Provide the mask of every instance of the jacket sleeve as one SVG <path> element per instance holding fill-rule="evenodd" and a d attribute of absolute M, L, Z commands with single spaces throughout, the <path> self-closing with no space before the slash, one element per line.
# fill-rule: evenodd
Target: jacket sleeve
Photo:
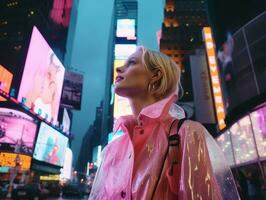
<path fill-rule="evenodd" d="M 87 199 L 92 200 L 96 200 L 100 199 L 100 195 L 99 197 L 100 192 L 99 192 L 103 187 L 102 182 L 103 184 L 103 175 L 102 166 L 104 161 L 106 150 L 106 149 L 105 147 L 101 154 L 101 158 L 102 157 L 100 165 L 97 170 L 93 183 L 89 198 Z"/>
<path fill-rule="evenodd" d="M 213 172 L 209 155 L 204 134 L 205 128 L 199 123 L 190 121 L 186 121 L 180 131 L 181 140 L 182 156 L 181 171 L 180 175 L 179 198 L 185 200 L 199 199 L 210 200 L 218 200 L 222 199 L 221 193 Z"/>

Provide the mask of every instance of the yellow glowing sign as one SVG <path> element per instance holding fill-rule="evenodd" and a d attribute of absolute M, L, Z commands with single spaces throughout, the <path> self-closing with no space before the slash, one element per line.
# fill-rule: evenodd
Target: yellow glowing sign
<path fill-rule="evenodd" d="M 212 87 L 214 98 L 216 113 L 219 129 L 222 129 L 226 127 L 225 120 L 224 122 L 225 116 L 224 106 L 220 83 L 218 69 L 217 64 L 215 51 L 214 44 L 212 36 L 212 32 L 210 27 L 204 27 L 203 29 L 205 44 L 207 51 L 208 60 L 211 78 Z"/>
<path fill-rule="evenodd" d="M 55 181 L 59 180 L 60 176 L 58 175 L 50 175 L 46 176 L 40 176 L 40 180 L 45 181 Z"/>
<path fill-rule="evenodd" d="M 116 68 L 124 65 L 125 61 L 126 60 L 114 60 L 114 71 L 113 75 L 114 73 L 113 78 L 113 84 L 115 81 L 115 79 L 117 75 Z"/>
<path fill-rule="evenodd" d="M 116 119 L 120 117 L 121 116 L 127 115 L 131 115 L 132 113 L 131 108 L 127 99 L 123 97 L 121 97 L 115 94 L 114 101 L 114 110 L 113 117 Z M 114 73 L 113 82 L 115 82 L 115 79 L 117 75 L 116 70 L 116 68 L 122 66 L 124 64 L 125 60 L 115 60 L 114 63 Z"/>
<path fill-rule="evenodd" d="M 11 85 L 13 77 L 13 74 L 6 69 L 1 65 L 0 66 L 0 89 L 7 93 L 9 93 L 9 92 Z M 2 97 L 0 97 L 0 101 L 4 101 L 6 100 Z"/>
<path fill-rule="evenodd" d="M 3 167 L 15 167 L 16 165 L 16 161 L 20 163 L 21 167 L 20 169 L 23 170 L 28 170 L 30 168 L 31 162 L 31 157 L 26 155 L 23 155 L 19 154 L 17 159 L 17 154 L 13 153 L 10 153 L 0 152 L 0 166 Z"/>

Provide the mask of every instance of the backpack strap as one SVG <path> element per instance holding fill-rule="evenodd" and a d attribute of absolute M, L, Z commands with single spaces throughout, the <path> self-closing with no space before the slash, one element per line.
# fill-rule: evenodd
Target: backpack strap
<path fill-rule="evenodd" d="M 169 147 L 176 146 L 178 149 L 178 147 L 180 143 L 180 139 L 179 134 L 178 135 L 179 130 L 186 119 L 184 118 L 179 120 L 178 119 L 177 132 L 175 134 L 171 135 L 170 134 L 172 127 L 177 120 L 173 120 L 173 122 L 171 124 L 169 129 L 168 144 L 167 150 L 164 156 L 163 163 L 162 163 L 159 175 L 154 187 L 152 194 L 151 199 L 154 199 L 154 196 L 159 182 L 161 178 L 163 169 L 165 164 L 166 158 L 169 152 Z M 169 171 L 172 171 L 174 163 L 175 164 L 177 163 L 173 162 L 172 162 L 171 166 L 171 170 Z"/>
<path fill-rule="evenodd" d="M 170 127 L 169 132 L 168 142 L 168 146 L 178 146 L 180 143 L 180 139 L 178 133 L 182 125 L 186 119 L 184 117 L 182 120 L 181 118 L 178 122 L 177 126 L 177 130 L 176 134 L 170 135 L 171 129 L 176 120 L 173 121 Z"/>

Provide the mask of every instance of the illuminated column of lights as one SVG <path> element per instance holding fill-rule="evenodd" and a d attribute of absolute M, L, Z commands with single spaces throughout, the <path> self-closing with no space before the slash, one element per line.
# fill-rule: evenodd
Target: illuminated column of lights
<path fill-rule="evenodd" d="M 135 52 L 136 48 L 136 38 L 135 33 L 136 35 L 135 26 L 135 20 L 133 19 L 118 19 L 117 22 L 116 38 L 118 38 L 118 41 L 122 41 L 120 42 L 116 42 L 115 47 L 115 55 L 113 77 L 113 86 L 117 75 L 116 71 L 117 67 L 123 66 L 125 61 L 131 54 Z M 128 99 L 117 95 L 115 93 L 114 98 L 114 109 L 113 114 L 114 120 L 118 119 L 120 116 L 133 114 L 132 113 L 131 108 L 129 104 Z"/>
<path fill-rule="evenodd" d="M 225 116 L 225 115 L 223 99 L 219 77 L 219 73 L 218 70 L 216 57 L 214 44 L 212 34 L 211 28 L 209 27 L 204 27 L 203 30 L 203 34 L 205 42 L 205 44 L 207 52 L 209 68 L 210 73 L 211 77 L 212 89 L 213 93 L 217 119 L 219 128 L 220 130 L 226 127 L 225 120 L 224 122 Z"/>
<path fill-rule="evenodd" d="M 119 96 L 115 94 L 114 101 L 114 108 L 113 117 L 116 119 L 123 115 L 128 115 L 132 114 L 131 108 L 127 99 L 124 97 Z M 115 60 L 114 63 L 114 82 L 115 80 L 116 75 L 117 77 L 116 68 L 122 66 L 124 64 L 125 60 Z"/>

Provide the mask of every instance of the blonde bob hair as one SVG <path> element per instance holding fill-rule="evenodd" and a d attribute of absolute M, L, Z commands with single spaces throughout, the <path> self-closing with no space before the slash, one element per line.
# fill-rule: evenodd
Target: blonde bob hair
<path fill-rule="evenodd" d="M 146 48 L 142 46 L 138 46 L 137 51 L 139 50 L 142 51 L 142 62 L 145 67 L 148 71 L 153 72 L 158 70 L 162 72 L 162 77 L 152 85 L 152 93 L 155 97 L 160 99 L 168 96 L 173 93 L 176 93 L 178 96 L 180 81 L 180 68 L 171 58 L 160 52 L 157 52 Z"/>

